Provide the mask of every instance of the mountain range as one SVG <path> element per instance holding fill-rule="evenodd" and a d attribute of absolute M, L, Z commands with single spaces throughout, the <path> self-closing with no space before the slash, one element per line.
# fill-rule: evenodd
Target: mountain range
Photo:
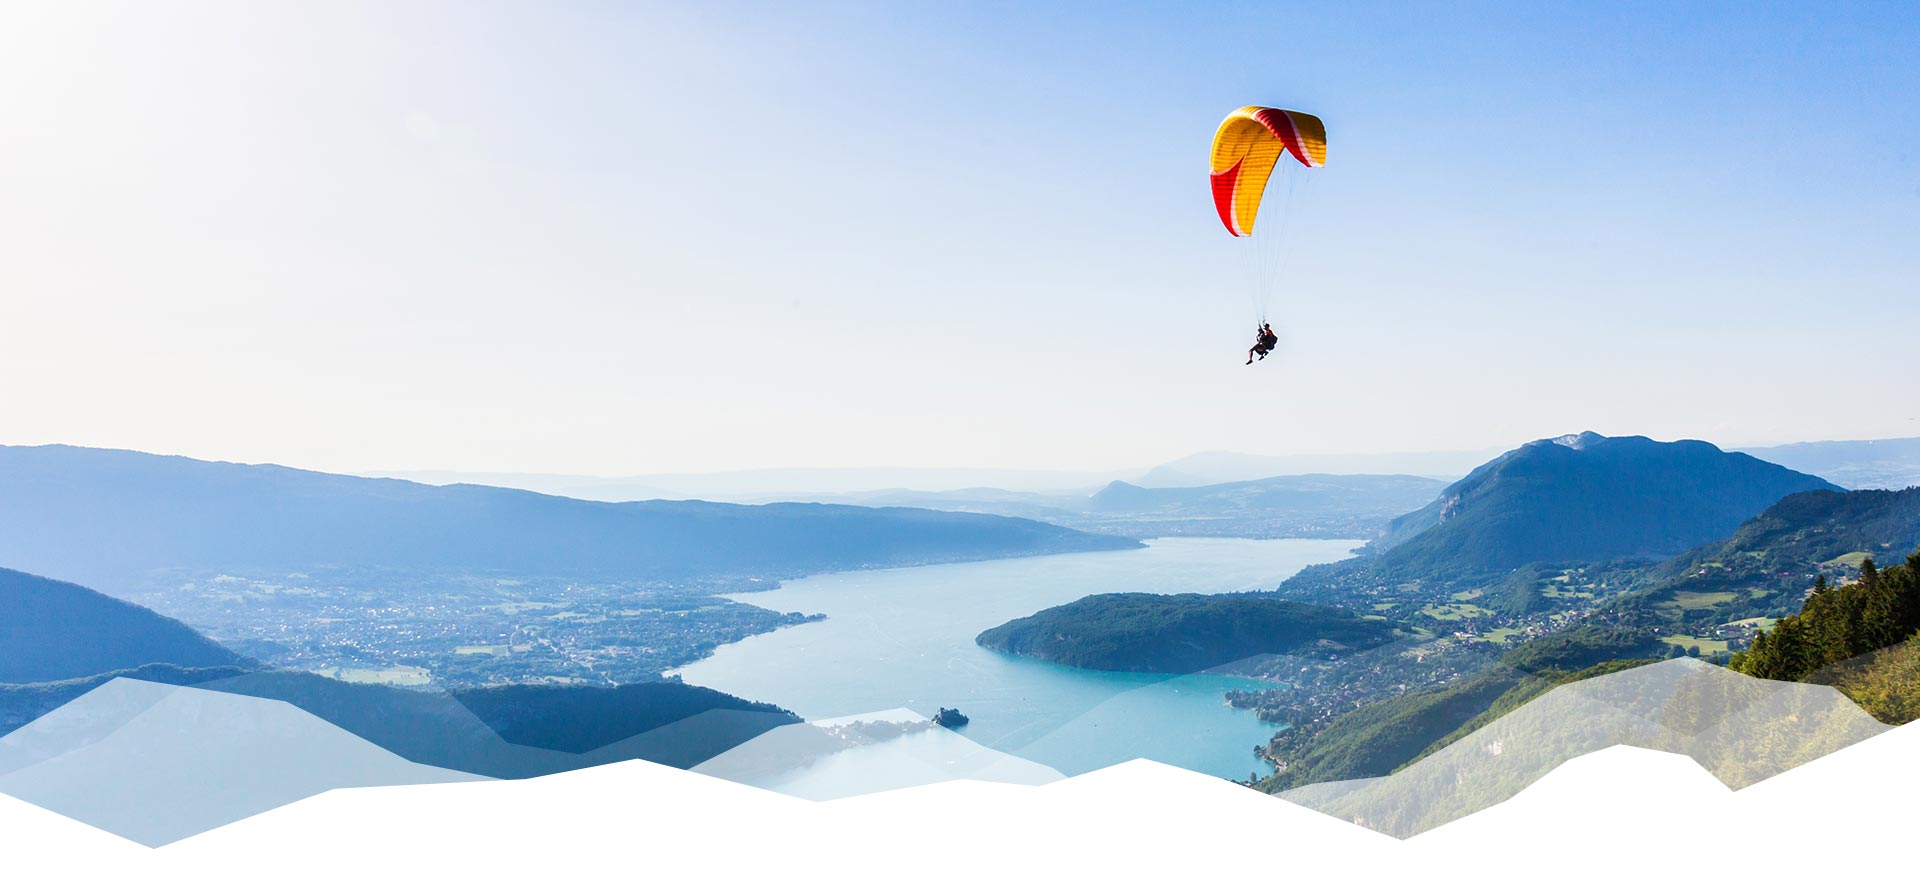
<path fill-rule="evenodd" d="M 269 465 L 238 465 L 123 451 L 45 446 L 0 448 L 0 564 L 79 581 L 112 592 L 161 570 L 239 574 L 303 572 L 318 568 L 627 580 L 790 576 L 832 570 L 1137 547 L 1131 539 L 1080 532 L 1026 519 L 912 509 L 790 503 L 752 506 L 695 501 L 593 502 L 488 486 L 440 486 L 321 473 Z"/>
<path fill-rule="evenodd" d="M 1607 437 L 1589 432 L 1532 442 L 1498 457 L 1449 487 L 1427 508 L 1397 520 L 1375 546 L 1389 565 L 1463 568 L 1478 571 L 1498 571 L 1535 561 L 1573 561 L 1638 556 L 1665 556 L 1721 536 L 1786 495 L 1802 491 L 1838 489 L 1827 481 L 1698 441 L 1659 442 L 1643 437 Z"/>
<path fill-rule="evenodd" d="M 1622 547 L 1571 568 L 1553 562 L 1534 562 L 1481 589 L 1455 594 L 1497 615 L 1482 626 L 1524 622 L 1517 614 L 1540 618 L 1553 611 L 1570 623 L 1506 650 L 1496 661 L 1436 686 L 1369 702 L 1309 729 L 1281 734 L 1269 752 L 1289 766 L 1262 784 L 1268 789 L 1383 775 L 1490 722 L 1561 685 L 1603 675 L 1685 649 L 1721 658 L 1746 635 L 1799 606 L 1815 579 L 1823 575 L 1841 585 L 1849 581 L 1863 558 L 1892 566 L 1920 548 L 1920 489 L 1842 491 L 1828 487 L 1788 493 L 1723 535 L 1659 561 L 1637 560 Z M 1380 593 L 1392 588 L 1409 569 L 1432 568 L 1410 560 L 1397 564 L 1361 559 L 1368 574 L 1333 575 L 1349 584 L 1367 581 Z M 1730 465 L 1770 475 L 1775 490 L 1796 486 L 1794 479 L 1751 463 L 1721 459 L 1706 471 Z M 1641 445 L 1631 457 L 1708 458 L 1696 448 L 1660 449 Z M 1526 476 L 1503 484 L 1495 467 L 1484 490 L 1525 489 L 1537 484 Z M 1421 538 L 1418 534 L 1383 552 L 1389 558 Z M 1575 469 L 1550 466 L 1546 483 Z M 1606 508 L 1631 506 L 1618 499 L 1607 499 Z M 1499 526 L 1497 514 L 1475 524 Z M 1617 483 L 1630 486 L 1635 478 L 1619 477 Z"/>
<path fill-rule="evenodd" d="M 1187 487 L 1303 474 L 1345 474 L 1410 475 L 1448 480 L 1455 479 L 1498 454 L 1498 449 L 1385 453 L 1339 453 L 1271 455 L 1218 451 L 1196 453 L 1155 466 L 1132 480 L 1139 485 L 1151 488 Z"/>
<path fill-rule="evenodd" d="M 440 470 L 389 470 L 366 472 L 366 476 L 402 479 L 438 485 L 465 484 L 494 485 L 599 501 L 696 498 L 755 503 L 791 496 L 845 496 L 876 492 L 941 493 L 980 489 L 1084 496 L 1116 478 L 1146 488 L 1191 487 L 1305 474 L 1354 474 L 1409 475 L 1454 480 L 1501 453 L 1498 448 L 1480 450 L 1367 453 L 1265 454 L 1223 451 L 1200 452 L 1149 467 L 1103 471 L 990 469 L 868 468 L 798 468 L 617 476 Z M 1920 437 L 1895 439 L 1823 441 L 1734 448 L 1760 459 L 1819 476 L 1846 488 L 1898 488 L 1920 484 Z"/>
<path fill-rule="evenodd" d="M 868 467 L 864 468 L 793 468 L 607 476 L 565 474 L 436 470 L 389 470 L 366 472 L 366 476 L 407 480 L 438 485 L 469 484 L 500 486 L 584 499 L 615 502 L 654 499 L 702 499 L 747 503 L 761 503 L 791 496 L 829 496 L 886 490 L 933 492 L 980 488 L 1035 492 L 1085 492 L 1108 480 L 1136 476 L 1140 470 L 1072 471 L 973 468 Z"/>
<path fill-rule="evenodd" d="M 1740 450 L 1758 458 L 1819 476 L 1850 489 L 1899 489 L 1920 484 L 1920 437 L 1891 439 L 1806 442 L 1767 447 L 1745 448 Z"/>
<path fill-rule="evenodd" d="M 1815 574 L 1841 579 L 1863 556 L 1891 562 L 1920 545 L 1920 490 L 1843 492 L 1831 481 L 1697 441 L 1665 442 L 1585 433 L 1529 443 L 1480 466 L 1449 487 L 1421 477 L 1292 475 L 1214 485 L 1151 487 L 1117 481 L 1085 497 L 982 489 L 903 496 L 954 504 L 941 510 L 884 506 L 902 493 L 871 493 L 875 507 L 790 502 L 756 506 L 693 501 L 591 502 L 486 486 L 440 486 L 68 447 L 0 448 L 0 559 L 111 582 L 167 570 L 242 571 L 337 567 L 626 578 L 777 575 L 843 568 L 1134 546 L 1132 540 L 974 511 L 998 505 L 1088 528 L 1180 524 L 1316 519 L 1372 520 L 1385 532 L 1362 558 L 1304 572 L 1281 589 L 1320 604 L 1250 596 L 1097 595 L 982 632 L 981 645 L 1093 669 L 1169 672 L 1198 671 L 1258 654 L 1342 652 L 1382 644 L 1411 618 L 1449 632 L 1453 606 L 1571 618 L 1452 683 L 1368 704 L 1280 751 L 1295 766 L 1267 788 L 1385 773 L 1466 735 L 1560 686 L 1610 674 L 1663 652 L 1679 623 L 1732 622 L 1790 610 Z M 779 708 L 676 682 L 580 688 L 516 685 L 442 691 L 363 685 L 261 666 L 155 612 L 70 584 L 0 568 L 0 733 L 116 682 L 154 682 L 291 703 L 411 761 L 476 774 L 518 778 L 633 757 L 687 765 L 798 719 Z M 1569 591 L 1604 570 L 1608 583 L 1583 594 Z"/>
<path fill-rule="evenodd" d="M 1090 494 L 1023 492 L 982 488 L 936 492 L 892 490 L 817 498 L 873 507 L 910 507 L 1010 515 L 1040 520 L 1081 530 L 1141 538 L 1183 536 L 1369 538 L 1390 520 L 1429 501 L 1444 485 L 1441 481 L 1408 475 L 1306 474 L 1198 486 L 1151 488 L 1117 480 Z"/>
<path fill-rule="evenodd" d="M 1428 506 L 1392 521 L 1382 536 L 1368 545 L 1369 556 L 1351 561 L 1380 576 L 1403 580 L 1468 581 L 1502 575 L 1529 563 L 1594 561 L 1632 557 L 1661 558 L 1728 535 L 1740 524 L 1786 495 L 1811 490 L 1837 490 L 1825 480 L 1696 441 L 1659 442 L 1643 437 L 1607 437 L 1587 432 L 1529 443 L 1499 456 L 1448 487 Z"/>

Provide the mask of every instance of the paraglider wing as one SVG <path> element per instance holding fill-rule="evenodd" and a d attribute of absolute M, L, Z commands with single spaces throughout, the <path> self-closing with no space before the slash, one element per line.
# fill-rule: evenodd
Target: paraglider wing
<path fill-rule="evenodd" d="M 1273 108 L 1247 106 L 1234 111 L 1220 124 L 1213 141 L 1211 155 L 1211 182 L 1216 206 L 1224 226 L 1235 236 L 1250 236 L 1262 198 L 1275 164 L 1284 151 L 1309 168 L 1323 167 L 1326 159 L 1326 132 L 1322 121 L 1314 115 Z"/>

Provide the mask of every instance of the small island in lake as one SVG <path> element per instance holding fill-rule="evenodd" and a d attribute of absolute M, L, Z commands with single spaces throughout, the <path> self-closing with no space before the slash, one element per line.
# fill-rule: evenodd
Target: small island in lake
<path fill-rule="evenodd" d="M 970 722 L 968 717 L 957 710 L 943 707 L 937 709 L 931 721 L 936 725 L 951 729 L 966 725 Z"/>
<path fill-rule="evenodd" d="M 1153 673 L 1193 673 L 1266 654 L 1288 654 L 1325 650 L 1330 653 L 1374 647 L 1393 639 L 1397 626 L 1340 609 L 1285 600 L 1262 594 L 1183 594 L 1116 593 L 1094 595 L 1003 624 L 978 635 L 975 643 L 998 652 L 1037 658 L 1076 668 Z"/>

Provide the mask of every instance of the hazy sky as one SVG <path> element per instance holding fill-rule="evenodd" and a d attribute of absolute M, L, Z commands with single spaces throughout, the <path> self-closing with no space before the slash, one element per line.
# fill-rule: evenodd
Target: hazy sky
<path fill-rule="evenodd" d="M 1920 435 L 1912 335 L 1920 310 L 1920 11 L 1821 2 L 1755 13 L 1756 4 L 1088 4 L 139 4 L 0 4 L 0 443 L 70 442 L 342 470 L 425 467 L 618 474 L 786 466 L 1124 467 L 1211 448 L 1276 453 L 1491 447 L 1581 429 L 1743 443 Z M 1217 223 L 1205 182 L 1206 144 L 1222 115 L 1248 102 L 1317 112 L 1330 127 L 1330 161 L 1297 198 L 1282 287 L 1270 310 L 1283 339 L 1277 360 L 1242 366 L 1251 332 L 1240 247 Z"/>

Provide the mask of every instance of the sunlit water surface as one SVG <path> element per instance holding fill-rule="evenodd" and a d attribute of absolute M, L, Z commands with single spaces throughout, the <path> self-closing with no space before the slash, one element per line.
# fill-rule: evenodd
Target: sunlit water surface
<path fill-rule="evenodd" d="M 973 741 L 1074 775 L 1140 757 L 1220 776 L 1238 778 L 1267 770 L 1252 749 L 1270 738 L 1276 727 L 1223 703 L 1224 690 L 1258 687 L 1258 681 L 1209 675 L 1174 676 L 1088 671 L 998 654 L 975 645 L 975 635 L 1002 622 L 1099 592 L 1213 593 L 1272 588 L 1306 565 L 1343 559 L 1362 541 L 1172 538 L 1152 540 L 1144 550 L 1064 555 L 822 575 L 786 582 L 777 590 L 731 596 L 772 610 L 827 614 L 828 620 L 792 627 L 721 647 L 713 656 L 680 671 L 686 681 L 786 707 L 810 720 L 904 707 L 929 716 L 938 707 L 957 708 L 972 719 L 960 732 Z"/>

